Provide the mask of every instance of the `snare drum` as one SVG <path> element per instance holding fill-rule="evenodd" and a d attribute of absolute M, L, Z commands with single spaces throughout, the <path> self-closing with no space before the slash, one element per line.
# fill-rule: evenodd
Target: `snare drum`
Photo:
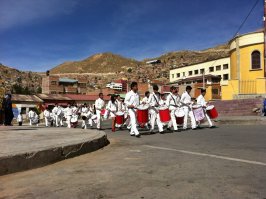
<path fill-rule="evenodd" d="M 124 122 L 124 113 L 122 112 L 117 112 L 116 115 L 116 124 L 122 125 Z"/>
<path fill-rule="evenodd" d="M 206 111 L 208 115 L 209 115 L 211 119 L 214 119 L 218 117 L 218 113 L 215 107 L 213 106 L 215 105 L 209 105 L 208 107 L 207 105 Z"/>
<path fill-rule="evenodd" d="M 102 109 L 101 111 L 101 115 L 104 116 L 106 112 L 106 109 Z"/>
<path fill-rule="evenodd" d="M 202 107 L 198 107 L 200 108 L 193 108 L 193 113 L 195 117 L 195 119 L 198 123 L 199 122 L 205 119 L 205 115 L 204 111 Z"/>
<path fill-rule="evenodd" d="M 182 125 L 184 123 L 184 119 L 185 113 L 183 109 L 178 109 L 175 111 L 176 121 L 178 125 Z"/>
<path fill-rule="evenodd" d="M 146 105 L 141 105 L 137 107 L 137 120 L 139 124 L 146 124 L 148 121 L 149 115 L 148 110 L 148 106 Z"/>
<path fill-rule="evenodd" d="M 160 121 L 163 123 L 169 122 L 171 120 L 169 108 L 165 106 L 163 106 L 159 108 L 159 111 Z"/>

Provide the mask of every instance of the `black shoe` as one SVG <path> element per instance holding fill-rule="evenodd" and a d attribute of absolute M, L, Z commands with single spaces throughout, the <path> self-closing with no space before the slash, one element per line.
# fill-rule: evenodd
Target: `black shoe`
<path fill-rule="evenodd" d="M 197 129 L 203 129 L 203 127 L 198 126 Z"/>
<path fill-rule="evenodd" d="M 171 131 L 171 128 L 167 128 L 167 131 Z"/>
<path fill-rule="evenodd" d="M 142 136 L 139 134 L 134 136 L 137 138 L 140 138 Z"/>
<path fill-rule="evenodd" d="M 210 129 L 215 128 L 216 128 L 216 126 L 211 126 L 208 128 L 212 128 Z"/>
<path fill-rule="evenodd" d="M 163 134 L 166 132 L 162 131 L 158 133 Z"/>
<path fill-rule="evenodd" d="M 197 128 L 192 128 L 192 130 L 197 130 Z"/>
<path fill-rule="evenodd" d="M 181 130 L 179 129 L 177 130 L 172 131 L 176 133 L 178 132 L 181 132 Z"/>

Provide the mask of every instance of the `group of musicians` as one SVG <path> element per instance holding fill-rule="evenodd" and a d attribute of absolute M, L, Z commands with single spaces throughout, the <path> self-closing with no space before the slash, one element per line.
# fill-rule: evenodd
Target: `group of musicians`
<path fill-rule="evenodd" d="M 53 121 L 55 126 L 63 126 L 63 118 L 65 121 L 68 128 L 77 127 L 79 116 L 82 120 L 82 128 L 86 129 L 93 126 L 95 123 L 97 130 L 102 130 L 102 121 L 105 119 L 112 119 L 112 131 L 114 132 L 116 128 L 122 128 L 122 126 L 126 126 L 129 130 L 131 136 L 141 137 L 138 128 L 140 127 L 148 129 L 150 133 L 155 133 L 155 126 L 157 125 L 159 133 L 163 134 L 165 130 L 170 131 L 177 132 L 188 129 L 188 116 L 190 119 L 192 131 L 200 127 L 200 120 L 206 118 L 210 128 L 214 127 L 212 122 L 206 111 L 208 105 L 204 97 L 207 91 L 201 88 L 201 92 L 196 101 L 193 101 L 190 95 L 192 88 L 191 86 L 187 86 L 185 91 L 180 97 L 179 92 L 179 88 L 176 86 L 172 86 L 169 93 L 166 98 L 159 93 L 159 89 L 157 85 L 153 85 L 153 92 L 145 91 L 145 96 L 141 101 L 138 92 L 138 86 L 137 82 L 132 82 L 130 87 L 131 89 L 126 95 L 124 100 L 118 95 L 111 95 L 110 100 L 106 105 L 101 92 L 98 98 L 93 106 L 85 104 L 78 107 L 77 106 L 68 104 L 66 108 L 61 107 L 56 104 L 54 108 L 50 112 L 47 108 L 44 112 L 45 125 L 49 127 L 49 122 Z M 139 118 L 142 115 L 139 115 L 141 109 L 147 112 L 148 117 L 144 123 L 140 123 Z M 196 112 L 193 111 L 195 107 L 201 107 L 203 118 L 197 119 Z M 165 109 L 168 109 L 168 119 L 164 120 L 161 110 Z M 178 115 L 183 118 L 180 125 L 177 121 Z M 182 125 L 182 128 L 177 128 L 181 125 Z M 122 117 L 122 120 L 118 119 Z"/>

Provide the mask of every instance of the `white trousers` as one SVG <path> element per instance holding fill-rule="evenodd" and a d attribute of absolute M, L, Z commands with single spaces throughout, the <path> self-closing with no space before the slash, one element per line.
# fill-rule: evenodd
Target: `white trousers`
<path fill-rule="evenodd" d="M 155 121 L 158 127 L 159 132 L 162 132 L 163 130 L 163 125 L 160 120 L 160 117 L 158 112 L 155 108 L 151 108 L 150 111 L 151 118 L 150 120 L 151 126 L 151 130 L 154 130 L 155 126 Z"/>
<path fill-rule="evenodd" d="M 176 109 L 170 109 L 170 114 L 171 120 L 168 124 L 168 128 L 171 128 L 173 125 L 174 130 L 178 130 L 178 126 L 177 125 L 175 113 Z"/>
<path fill-rule="evenodd" d="M 96 124 L 97 122 L 97 129 L 100 129 L 101 127 L 101 111 L 100 110 L 96 110 L 97 120 Z"/>
<path fill-rule="evenodd" d="M 71 122 L 70 121 L 72 116 L 66 116 L 66 121 L 68 129 L 69 128 L 71 128 Z"/>
<path fill-rule="evenodd" d="M 214 125 L 213 124 L 209 116 L 206 111 L 206 109 L 204 109 L 205 115 L 209 124 L 210 127 Z"/>
<path fill-rule="evenodd" d="M 130 132 L 131 135 L 139 135 L 139 132 L 137 128 L 136 112 L 134 109 L 129 109 L 128 111 L 130 118 L 131 125 Z"/>
<path fill-rule="evenodd" d="M 45 117 L 45 124 L 47 128 L 49 125 L 49 121 L 48 117 Z"/>
<path fill-rule="evenodd" d="M 188 107 L 183 107 L 183 109 L 185 113 L 184 120 L 183 129 L 187 129 L 188 117 L 189 116 L 191 121 L 191 125 L 192 129 L 196 128 L 196 121 L 193 113 L 191 109 L 190 111 Z"/>

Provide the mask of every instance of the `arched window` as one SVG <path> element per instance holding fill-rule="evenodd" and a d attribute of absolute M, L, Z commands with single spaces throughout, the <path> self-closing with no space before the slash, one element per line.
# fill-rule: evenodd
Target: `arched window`
<path fill-rule="evenodd" d="M 261 67 L 261 53 L 258 51 L 253 51 L 251 55 L 251 59 L 252 69 L 260 69 Z"/>

